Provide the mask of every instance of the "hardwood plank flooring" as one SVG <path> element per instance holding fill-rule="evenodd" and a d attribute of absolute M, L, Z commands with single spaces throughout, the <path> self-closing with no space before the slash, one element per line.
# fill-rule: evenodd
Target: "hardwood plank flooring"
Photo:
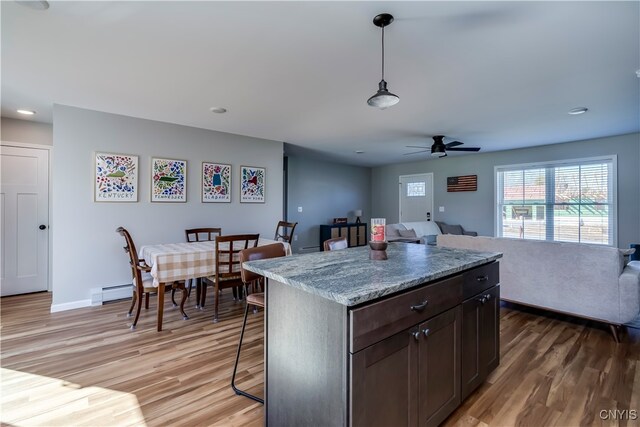
<path fill-rule="evenodd" d="M 243 304 L 233 302 L 230 292 L 225 292 L 221 301 L 220 323 L 212 324 L 212 306 L 196 311 L 191 300 L 187 309 L 191 319 L 185 322 L 167 300 L 165 309 L 164 332 L 155 331 L 155 297 L 148 312 L 143 309 L 137 330 L 128 331 L 128 301 L 50 314 L 51 296 L 46 293 L 1 298 L 0 348 L 0 422 L 4 425 L 74 425 L 95 426 L 99 425 L 256 426 L 263 424 L 263 406 L 233 393 L 229 384 L 243 313 Z M 445 426 L 570 426 L 601 425 L 640 426 L 640 330 L 629 329 L 621 344 L 616 345 L 606 327 L 582 320 L 532 309 L 503 304 L 501 311 L 501 364 L 488 380 L 445 421 Z M 263 395 L 263 314 L 250 315 L 238 377 L 239 386 L 257 395 Z M 600 419 L 601 410 L 619 411 L 618 418 Z"/>

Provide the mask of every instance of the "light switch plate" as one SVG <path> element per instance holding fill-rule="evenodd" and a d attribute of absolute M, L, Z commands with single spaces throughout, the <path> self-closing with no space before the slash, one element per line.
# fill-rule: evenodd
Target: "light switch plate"
<path fill-rule="evenodd" d="M 301 206 L 300 205 L 297 209 L 299 213 L 303 212 L 303 207 Z"/>
<path fill-rule="evenodd" d="M 439 208 L 439 212 L 445 212 L 445 208 L 444 206 L 440 206 Z"/>

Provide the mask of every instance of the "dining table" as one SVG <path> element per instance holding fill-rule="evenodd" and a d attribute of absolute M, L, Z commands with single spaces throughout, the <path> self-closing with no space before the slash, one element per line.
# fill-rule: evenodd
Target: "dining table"
<path fill-rule="evenodd" d="M 151 267 L 150 273 L 153 279 L 153 286 L 158 288 L 157 332 L 162 331 L 165 285 L 180 281 L 184 281 L 194 278 L 200 278 L 215 275 L 216 271 L 216 255 L 215 240 L 210 241 L 170 243 L 141 246 L 139 250 L 139 257 L 144 260 L 147 265 Z M 259 238 L 257 245 L 262 246 L 277 243 L 284 245 L 286 255 L 292 255 L 290 243 L 263 238 Z M 186 293 L 184 293 L 180 305 L 184 320 L 189 318 L 183 310 Z"/>

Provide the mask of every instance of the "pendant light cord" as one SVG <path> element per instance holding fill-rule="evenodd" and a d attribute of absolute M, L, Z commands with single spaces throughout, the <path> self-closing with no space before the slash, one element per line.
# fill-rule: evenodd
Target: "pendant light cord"
<path fill-rule="evenodd" d="M 382 26 L 382 80 L 384 80 L 384 26 Z"/>

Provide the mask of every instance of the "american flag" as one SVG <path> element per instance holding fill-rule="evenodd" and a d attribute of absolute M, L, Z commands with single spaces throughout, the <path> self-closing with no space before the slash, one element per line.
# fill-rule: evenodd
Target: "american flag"
<path fill-rule="evenodd" d="M 447 179 L 447 192 L 473 191 L 477 191 L 477 175 L 470 175 L 466 176 L 448 177 Z"/>

